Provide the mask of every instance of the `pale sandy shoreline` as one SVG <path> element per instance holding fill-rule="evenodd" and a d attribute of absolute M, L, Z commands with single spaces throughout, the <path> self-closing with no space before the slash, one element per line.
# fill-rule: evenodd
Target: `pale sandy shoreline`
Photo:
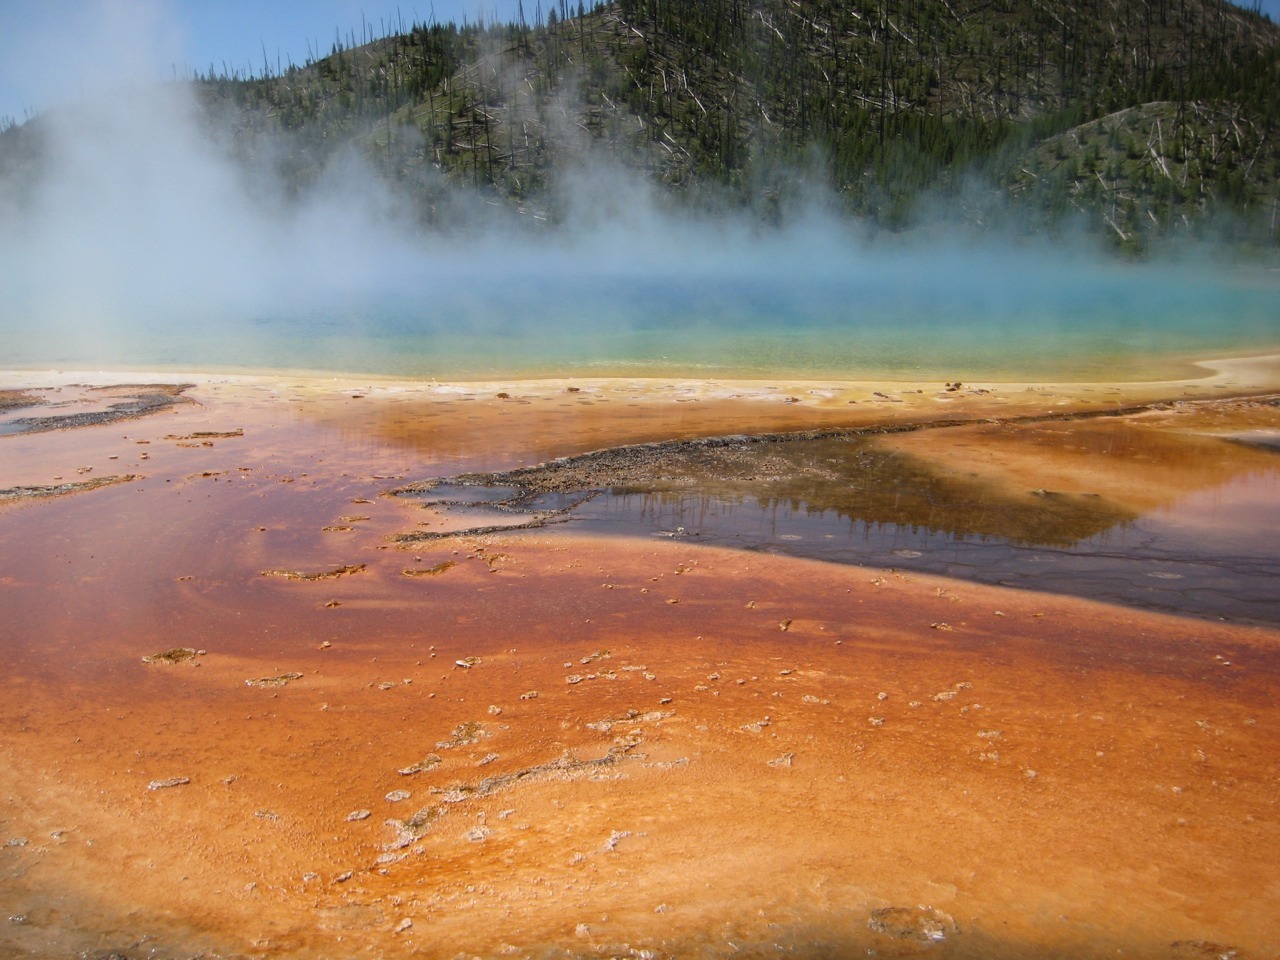
<path fill-rule="evenodd" d="M 830 392 L 857 388 L 899 391 L 937 386 L 935 379 L 857 377 L 792 378 L 787 376 L 747 379 L 710 376 L 586 376 L 574 374 L 557 377 L 472 379 L 403 378 L 391 376 L 280 370 L 229 373 L 189 369 L 0 369 L 0 390 L 23 386 L 38 388 L 76 383 L 106 385 L 148 382 L 251 385 L 304 384 L 320 389 L 349 390 L 364 388 L 389 391 L 408 390 L 445 396 L 488 393 L 517 388 L 534 395 L 559 392 L 570 386 L 598 390 L 648 389 L 657 392 L 681 392 L 710 398 L 747 397 L 755 399 L 784 399 L 776 395 L 805 394 L 824 400 Z M 1139 391 L 1180 389 L 1192 384 L 1248 390 L 1274 390 L 1280 387 L 1280 353 L 1206 359 L 1187 357 L 1177 363 L 1206 371 L 1201 377 L 1136 379 L 1115 382 L 980 379 L 966 385 L 976 388 L 1000 387 L 1009 390 L 1044 389 L 1067 392 L 1096 390 L 1102 386 Z"/>
<path fill-rule="evenodd" d="M 570 454 L 631 441 L 726 433 L 766 433 L 786 430 L 956 418 L 1004 417 L 1119 408 L 1162 402 L 1257 395 L 1280 391 L 1280 353 L 1262 356 L 1197 361 L 1205 375 L 1181 379 L 1102 383 L 1008 381 L 959 382 L 864 380 L 731 380 L 707 378 L 577 378 L 442 382 L 423 380 L 304 376 L 284 371 L 228 375 L 204 371 L 0 370 L 0 390 L 67 390 L 69 385 L 105 387 L 152 383 L 193 385 L 192 397 L 235 399 L 247 411 L 260 401 L 285 395 L 312 408 L 315 415 L 332 423 L 407 422 L 403 414 L 416 404 L 432 407 L 476 402 L 496 450 L 532 431 L 549 436 L 564 436 Z M 630 422 L 638 425 L 642 407 L 647 424 L 638 432 L 613 433 L 603 425 L 620 406 L 632 407 Z M 581 407 L 592 405 L 591 443 L 571 435 L 582 430 L 582 417 L 565 413 L 570 402 Z M 355 398 L 388 414 L 371 418 L 347 403 Z"/>

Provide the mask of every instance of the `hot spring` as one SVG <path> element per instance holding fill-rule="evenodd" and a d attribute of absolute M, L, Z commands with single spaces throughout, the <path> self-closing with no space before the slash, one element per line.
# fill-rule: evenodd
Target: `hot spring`
<path fill-rule="evenodd" d="M 118 276 L 103 289 L 73 276 L 59 290 L 13 277 L 0 328 L 0 345 L 7 367 L 284 370 L 446 380 L 622 376 L 717 378 L 1102 381 L 1170 379 L 1195 375 L 1190 360 L 1270 352 L 1280 347 L 1280 272 L 1210 263 L 1120 264 L 1017 248 L 934 251 L 815 245 L 793 235 L 708 246 L 715 237 L 673 233 L 665 257 L 630 247 L 613 254 L 586 239 L 545 253 L 517 242 L 464 253 L 424 250 L 389 274 L 344 277 L 337 271 L 322 280 L 283 276 L 275 289 L 246 298 L 225 289 L 208 297 L 169 287 L 162 276 L 148 292 L 146 275 Z"/>

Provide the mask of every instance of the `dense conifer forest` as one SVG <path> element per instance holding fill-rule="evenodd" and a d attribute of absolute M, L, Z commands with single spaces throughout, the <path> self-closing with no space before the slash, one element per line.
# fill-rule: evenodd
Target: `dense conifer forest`
<path fill-rule="evenodd" d="M 192 78 L 209 117 L 231 124 L 236 155 L 270 164 L 294 190 L 308 190 L 339 153 L 353 150 L 371 164 L 424 223 L 452 224 L 458 190 L 542 224 L 564 218 L 568 185 L 604 167 L 660 187 L 659 197 L 686 208 L 747 210 L 766 221 L 785 216 L 793 201 L 819 196 L 878 230 L 902 230 L 943 219 L 1034 233 L 1086 230 L 1130 251 L 1184 236 L 1226 236 L 1242 244 L 1275 248 L 1280 239 L 1280 29 L 1256 12 L 1217 0 L 635 0 L 591 6 L 548 0 L 507 23 L 395 23 L 336 38 L 330 50 L 302 65 L 270 66 L 253 77 L 212 70 Z M 39 117 L 0 135 L 12 160 L 35 135 Z"/>

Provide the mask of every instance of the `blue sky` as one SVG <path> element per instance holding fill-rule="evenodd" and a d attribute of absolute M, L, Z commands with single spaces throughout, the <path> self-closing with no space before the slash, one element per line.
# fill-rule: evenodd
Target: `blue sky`
<path fill-rule="evenodd" d="M 37 111 L 63 100 L 129 80 L 163 78 L 185 71 L 215 69 L 261 70 L 264 53 L 271 64 L 303 63 L 310 52 L 327 53 L 337 32 L 359 34 L 362 22 L 372 24 L 376 32 L 399 18 L 405 21 L 515 19 L 518 0 L 311 0 L 0 0 L 0 115 L 22 120 L 28 111 Z M 531 20 L 540 1 L 544 11 L 556 0 L 525 0 L 525 15 Z M 1262 9 L 1280 23 L 1280 0 L 1262 0 Z M 66 64 L 79 63 L 83 69 L 69 74 Z"/>
<path fill-rule="evenodd" d="M 393 24 L 402 19 L 406 26 L 414 22 L 500 20 L 515 19 L 517 0 L 409 0 L 398 4 L 392 0 L 204 0 L 174 0 L 165 4 L 185 28 L 184 53 L 202 71 L 212 64 L 220 69 L 223 58 L 241 68 L 251 63 L 256 70 L 261 68 L 264 47 L 273 67 L 277 57 L 286 66 L 290 57 L 300 65 L 309 53 L 327 54 L 337 33 L 360 35 L 362 23 L 370 26 L 376 36 L 393 31 Z M 529 0 L 525 16 L 532 19 L 536 0 Z"/>
<path fill-rule="evenodd" d="M 0 115 L 20 119 L 53 104 L 107 84 L 174 75 L 185 71 L 214 69 L 261 70 L 264 52 L 271 64 L 305 63 L 309 52 L 328 53 L 337 32 L 360 34 L 362 22 L 372 24 L 376 34 L 398 19 L 411 22 L 515 19 L 518 0 L 219 0 L 0 0 Z M 539 0 L 525 0 L 526 17 L 532 20 Z M 66 64 L 79 62 L 85 68 L 72 76 L 65 73 Z M 544 11 L 551 0 L 541 0 Z"/>

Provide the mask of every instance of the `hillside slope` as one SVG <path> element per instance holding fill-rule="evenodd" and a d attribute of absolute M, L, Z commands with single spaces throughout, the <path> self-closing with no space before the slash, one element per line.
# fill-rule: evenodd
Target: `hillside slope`
<path fill-rule="evenodd" d="M 563 218 L 585 169 L 604 166 L 667 188 L 659 193 L 684 206 L 746 208 L 771 219 L 820 182 L 845 210 L 881 228 L 898 229 L 938 217 L 1038 231 L 1085 226 L 1127 247 L 1216 228 L 1251 244 L 1280 245 L 1280 30 L 1267 19 L 1220 0 L 741 0 L 627 0 L 586 10 L 563 3 L 540 25 L 414 25 L 393 36 L 337 44 L 326 58 L 266 78 L 201 77 L 195 82 L 211 114 L 232 125 L 235 152 L 244 160 L 268 161 L 293 189 L 306 190 L 341 151 L 355 149 L 401 192 L 421 220 L 444 224 L 457 213 L 458 188 L 544 221 Z"/>

